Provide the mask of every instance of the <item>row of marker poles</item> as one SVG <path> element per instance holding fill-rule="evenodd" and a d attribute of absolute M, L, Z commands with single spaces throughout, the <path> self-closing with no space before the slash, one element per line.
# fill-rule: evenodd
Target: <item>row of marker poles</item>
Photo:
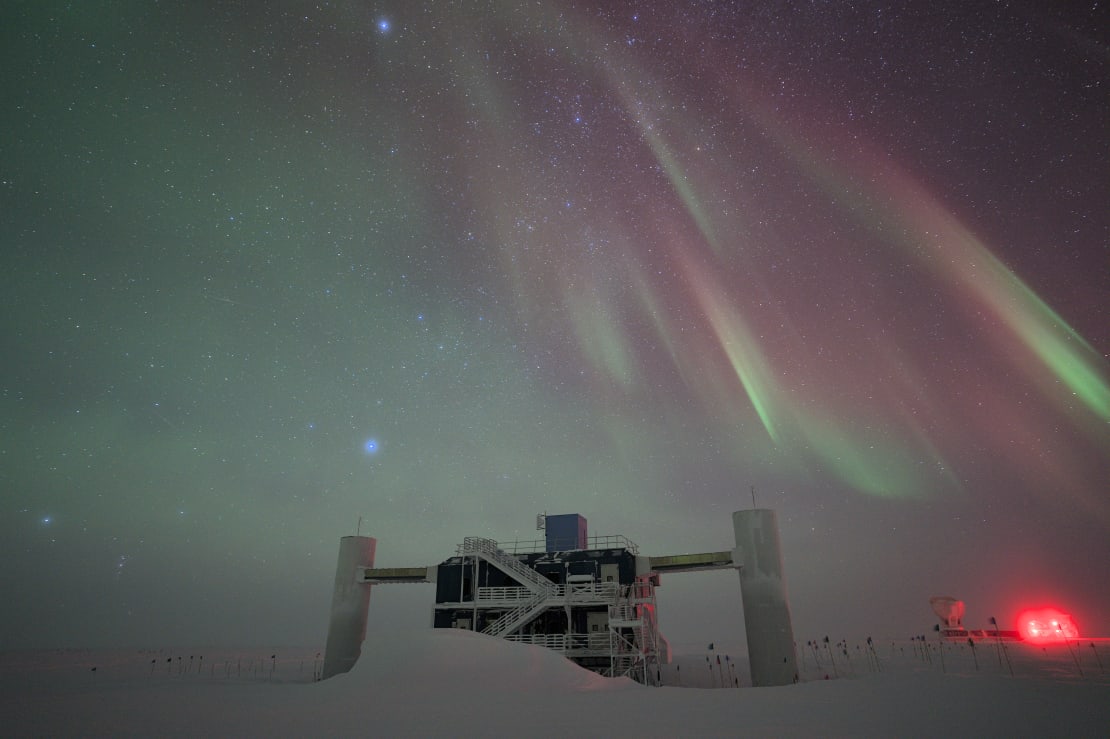
<path fill-rule="evenodd" d="M 991 617 L 989 620 L 994 629 L 996 652 L 998 659 L 1000 669 L 1004 659 L 1010 675 L 1014 677 L 1014 672 L 1008 649 L 1002 637 L 995 617 Z M 1064 639 L 1065 645 L 1076 667 L 1080 677 L 1085 677 L 1077 652 L 1071 648 L 1071 639 Z M 979 669 L 975 641 L 970 636 L 967 641 L 972 653 L 976 671 Z M 1094 642 L 1089 643 L 1101 672 L 1104 672 L 1103 666 Z M 943 634 L 941 633 L 938 646 L 940 650 L 942 671 L 944 671 L 943 651 L 944 641 Z M 935 631 L 941 632 L 940 626 L 935 624 Z"/>
<path fill-rule="evenodd" d="M 1008 650 L 1003 642 L 998 626 L 996 618 L 992 616 L 988 621 L 993 625 L 996 639 L 996 646 L 999 656 L 999 666 L 1001 669 L 1002 661 L 1002 655 L 1005 654 L 1005 660 L 1012 678 L 1014 675 L 1013 668 L 1009 656 Z"/>
<path fill-rule="evenodd" d="M 739 687 L 739 680 L 735 668 L 735 664 L 730 658 L 728 654 L 724 655 L 724 663 L 722 663 L 720 654 L 714 654 L 717 674 L 714 676 L 714 661 L 710 655 L 706 655 L 706 661 L 710 673 L 711 683 L 714 687 Z M 714 652 L 714 644 L 712 643 L 707 647 L 710 652 Z M 724 675 L 726 668 L 729 676 L 727 684 Z"/>
<path fill-rule="evenodd" d="M 176 657 L 176 674 L 182 675 L 194 672 L 199 675 L 203 673 L 203 655 L 189 655 L 189 662 L 184 661 L 182 654 Z M 313 682 L 321 679 L 320 659 L 321 653 L 317 652 L 315 656 L 313 670 Z M 259 657 L 257 671 L 253 657 L 248 664 L 248 672 L 261 673 L 264 664 L 263 659 Z M 175 674 L 175 658 L 171 656 L 166 658 L 166 674 Z M 267 679 L 273 679 L 276 672 L 276 652 L 271 655 L 271 668 Z M 151 658 L 150 676 L 153 676 L 160 658 Z M 242 677 L 242 660 L 239 656 L 236 665 L 236 677 Z M 224 672 L 226 677 L 230 677 L 231 671 L 230 660 L 225 660 Z M 210 675 L 214 677 L 215 664 L 210 661 Z M 300 669 L 303 673 L 304 662 L 303 659 L 300 664 Z"/>
<path fill-rule="evenodd" d="M 844 658 L 847 671 L 854 674 L 855 668 L 852 662 L 848 640 L 832 643 L 827 635 L 823 640 L 808 640 L 804 648 L 798 650 L 802 657 L 803 671 L 807 668 L 808 653 L 812 652 L 815 664 L 815 669 L 819 672 L 823 670 L 821 646 L 823 645 L 834 677 L 839 677 L 839 670 L 834 650 L 839 651 Z M 866 640 L 866 646 L 858 644 L 854 647 L 858 653 L 862 653 L 867 662 L 868 671 L 882 672 L 882 665 L 872 637 L 868 636 Z"/>
<path fill-rule="evenodd" d="M 829 637 L 826 635 L 823 640 L 807 640 L 806 647 L 813 652 L 815 663 L 815 667 L 818 671 L 822 671 L 822 661 L 820 647 L 822 643 L 828 656 L 832 671 L 833 677 L 839 678 L 839 673 Z M 839 650 L 843 645 L 843 652 L 846 657 L 848 655 L 846 642 L 835 644 Z M 803 649 L 803 669 L 805 666 L 805 657 L 806 651 Z"/>
<path fill-rule="evenodd" d="M 200 655 L 198 660 L 194 663 L 194 655 L 189 655 L 189 662 L 184 662 L 183 656 L 177 656 L 177 674 L 187 674 L 192 671 L 195 664 L 197 674 L 201 674 L 203 667 L 203 655 Z M 174 658 L 171 656 L 166 659 L 167 669 L 167 674 L 173 674 L 174 669 Z M 151 658 L 151 673 L 152 677 L 158 662 L 158 658 Z"/>
<path fill-rule="evenodd" d="M 1081 645 L 1079 639 L 1076 639 L 1075 649 L 1072 648 L 1071 639 L 1065 638 L 1064 641 L 1066 647 L 1080 677 L 1086 679 L 1086 675 L 1082 667 L 1080 657 Z M 1100 674 L 1107 674 L 1098 651 L 1094 642 L 1092 640 L 1089 644 L 1092 651 L 1095 661 L 1098 666 Z"/>

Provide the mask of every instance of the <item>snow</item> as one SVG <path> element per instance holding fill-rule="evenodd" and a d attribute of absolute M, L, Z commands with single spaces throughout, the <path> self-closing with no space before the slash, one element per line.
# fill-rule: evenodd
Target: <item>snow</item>
<path fill-rule="evenodd" d="M 318 683 L 312 678 L 322 663 L 315 648 L 264 650 L 207 649 L 7 652 L 0 657 L 0 712 L 4 736 L 240 736 L 545 737 L 634 735 L 652 737 L 771 736 L 1110 736 L 1110 641 L 1093 640 L 1050 646 L 980 642 L 973 654 L 967 644 L 945 644 L 942 665 L 936 642 L 875 642 L 878 670 L 865 645 L 831 646 L 836 668 L 824 643 L 816 651 L 801 644 L 802 684 L 773 688 L 713 688 L 728 671 L 716 672 L 716 654 L 685 654 L 663 670 L 664 682 L 686 686 L 645 687 L 626 679 L 607 679 L 582 669 L 550 651 L 456 630 L 372 631 L 353 672 Z M 746 661 L 735 659 L 746 682 Z"/>

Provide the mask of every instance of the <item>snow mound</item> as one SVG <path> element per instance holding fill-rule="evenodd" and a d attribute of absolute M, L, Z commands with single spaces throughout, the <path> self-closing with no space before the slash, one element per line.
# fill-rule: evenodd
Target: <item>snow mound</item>
<path fill-rule="evenodd" d="M 332 678 L 351 685 L 384 687 L 404 684 L 438 692 L 460 689 L 505 692 L 572 692 L 635 689 L 641 686 L 627 678 L 615 679 L 607 678 L 578 666 L 557 653 L 541 647 L 516 643 L 470 631 L 451 629 L 425 629 L 400 632 L 370 634 L 363 646 L 362 654 L 350 673 Z"/>
<path fill-rule="evenodd" d="M 840 679 L 817 680 L 799 685 L 750 689 L 645 688 L 626 679 L 612 680 L 581 669 L 554 652 L 466 632 L 427 629 L 371 634 L 353 671 L 318 683 L 311 680 L 318 665 L 317 648 L 75 651 L 43 653 L 0 653 L 0 733 L 5 737 L 194 737 L 198 736 L 491 738 L 528 736 L 535 739 L 602 736 L 671 737 L 761 737 L 1110 736 L 1110 662 L 1103 642 L 1031 649 L 1014 644 L 1006 655 L 997 644 L 994 649 L 950 646 L 928 658 L 917 643 L 883 645 L 881 673 L 859 659 L 839 661 Z M 192 667 L 188 656 L 202 654 L 206 668 Z M 683 675 L 683 685 L 694 684 L 693 676 Z"/>

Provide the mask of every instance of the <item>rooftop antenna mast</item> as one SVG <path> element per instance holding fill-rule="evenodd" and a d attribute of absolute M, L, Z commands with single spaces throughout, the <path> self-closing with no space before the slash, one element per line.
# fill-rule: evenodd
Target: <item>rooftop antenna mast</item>
<path fill-rule="evenodd" d="M 755 487 L 753 484 L 750 489 L 751 491 L 752 500 L 753 506 L 753 511 L 756 507 Z"/>

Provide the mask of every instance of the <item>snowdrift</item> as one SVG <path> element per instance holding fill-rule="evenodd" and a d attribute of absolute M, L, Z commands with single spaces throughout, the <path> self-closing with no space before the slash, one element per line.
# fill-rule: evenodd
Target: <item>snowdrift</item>
<path fill-rule="evenodd" d="M 359 690 L 367 686 L 386 687 L 400 683 L 433 692 L 458 690 L 460 686 L 479 687 L 484 691 L 519 693 L 537 691 L 548 693 L 644 689 L 628 678 L 609 679 L 582 668 L 549 649 L 515 643 L 469 631 L 452 629 L 422 629 L 390 634 L 370 634 L 364 644 L 362 655 L 350 673 L 324 681 L 348 689 Z"/>
<path fill-rule="evenodd" d="M 857 657 L 840 661 L 837 680 L 814 679 L 795 686 L 753 689 L 647 688 L 626 679 L 610 680 L 588 672 L 549 651 L 460 631 L 423 629 L 371 635 L 355 668 L 348 674 L 315 683 L 318 649 L 216 650 L 199 650 L 108 650 L 0 654 L 0 712 L 3 736 L 39 736 L 498 737 L 736 737 L 1042 736 L 1103 737 L 1110 735 L 1110 677 L 1093 646 L 1084 652 L 1014 646 L 1008 656 L 985 647 L 977 653 L 946 644 L 942 666 L 936 644 L 928 654 L 916 642 L 885 643 L 880 650 L 882 672 Z M 813 674 L 817 655 L 806 658 Z M 1110 657 L 1110 644 L 1101 644 L 1102 653 Z"/>

